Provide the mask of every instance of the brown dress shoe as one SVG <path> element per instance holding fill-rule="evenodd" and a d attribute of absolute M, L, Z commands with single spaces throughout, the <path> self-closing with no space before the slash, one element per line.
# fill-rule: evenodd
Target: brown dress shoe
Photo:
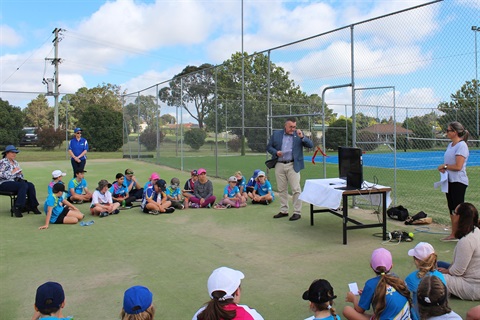
<path fill-rule="evenodd" d="M 289 219 L 291 221 L 299 220 L 301 217 L 301 215 L 300 214 L 296 214 L 296 213 L 292 215 Z"/>
<path fill-rule="evenodd" d="M 283 213 L 281 212 L 277 214 L 272 217 L 276 219 L 278 218 L 281 218 L 289 216 L 288 215 L 288 213 Z"/>

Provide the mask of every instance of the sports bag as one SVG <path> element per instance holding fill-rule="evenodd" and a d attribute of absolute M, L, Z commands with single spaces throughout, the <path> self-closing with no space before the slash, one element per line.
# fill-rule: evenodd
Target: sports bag
<path fill-rule="evenodd" d="M 409 216 L 408 210 L 404 207 L 400 205 L 401 206 L 393 207 L 387 210 L 387 215 L 392 219 L 394 219 L 400 221 L 405 221 Z"/>

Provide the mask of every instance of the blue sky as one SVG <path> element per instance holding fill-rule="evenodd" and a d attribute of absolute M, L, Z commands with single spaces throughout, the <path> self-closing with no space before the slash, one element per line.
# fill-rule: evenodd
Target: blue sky
<path fill-rule="evenodd" d="M 52 32 L 56 27 L 65 29 L 59 47 L 59 55 L 63 60 L 60 69 L 60 93 L 73 93 L 80 87 L 93 87 L 103 83 L 119 84 L 130 93 L 169 79 L 188 65 L 199 65 L 203 63 L 219 64 L 241 49 L 241 0 L 172 0 L 140 1 L 122 0 L 114 1 L 70 0 L 47 1 L 39 0 L 2 0 L 0 6 L 0 91 L 0 97 L 22 108 L 40 92 L 45 92 L 42 77 L 53 78 L 53 67 L 45 62 L 45 58 L 53 58 Z M 428 2 L 424 0 L 333 0 L 313 1 L 244 0 L 244 50 L 248 52 L 260 51 L 360 21 Z M 390 84 L 398 85 L 398 91 L 406 96 L 417 94 L 428 104 L 444 100 L 469 77 L 466 71 L 451 81 L 431 81 L 432 85 L 424 85 L 430 81 L 419 81 L 421 77 L 434 77 L 438 69 L 434 61 L 447 58 L 436 55 L 446 35 L 442 28 L 463 30 L 474 24 L 480 25 L 480 0 L 446 0 L 451 4 L 447 7 L 450 11 L 453 5 L 471 10 L 478 21 L 464 21 L 453 12 L 442 11 L 443 5 L 438 5 L 421 17 L 422 21 L 402 28 L 412 28 L 409 39 L 395 39 L 395 46 L 383 46 L 375 51 L 365 45 L 366 69 L 370 68 L 369 62 L 378 64 L 388 60 L 388 50 L 405 51 L 405 60 L 430 60 L 424 63 L 410 64 L 410 69 L 397 72 L 390 70 L 376 71 L 383 74 L 367 75 L 360 84 L 371 84 L 374 77 L 382 77 Z M 329 52 L 330 44 L 321 52 L 305 57 L 285 54 L 275 62 L 290 71 L 292 76 L 305 90 L 321 94 L 321 87 L 334 84 L 331 79 L 320 86 L 310 84 L 305 79 L 316 77 L 308 74 L 313 59 L 342 59 Z M 473 32 L 461 32 L 462 41 L 446 55 L 464 55 L 473 79 Z M 349 103 L 348 90 L 339 90 L 330 97 L 332 103 Z M 409 88 L 395 80 L 399 73 L 411 79 Z M 373 43 L 374 37 L 367 31 L 359 34 L 359 40 L 363 37 Z M 319 72 L 329 74 L 328 63 Z M 9 93 L 4 91 L 35 92 L 31 94 Z M 389 36 L 386 31 L 383 35 L 388 42 Z M 462 58 L 451 63 L 461 63 Z"/>

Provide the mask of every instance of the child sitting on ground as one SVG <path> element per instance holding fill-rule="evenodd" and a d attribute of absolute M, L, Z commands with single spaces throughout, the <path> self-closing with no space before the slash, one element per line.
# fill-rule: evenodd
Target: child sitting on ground
<path fill-rule="evenodd" d="M 412 249 L 407 252 L 409 256 L 413 257 L 417 270 L 408 275 L 405 280 L 408 288 L 412 294 L 413 308 L 412 306 L 411 313 L 412 319 L 416 320 L 419 319 L 417 299 L 417 289 L 420 282 L 425 276 L 437 276 L 442 282 L 446 284 L 443 274 L 437 270 L 437 256 L 432 245 L 425 242 L 420 242 Z"/>
<path fill-rule="evenodd" d="M 427 276 L 423 278 L 418 286 L 417 299 L 418 308 L 420 319 L 439 319 L 460 320 L 463 318 L 453 311 L 451 309 L 448 305 L 448 296 L 447 289 L 444 282 L 438 276 L 433 275 L 431 276 Z"/>
<path fill-rule="evenodd" d="M 76 203 L 81 203 L 90 201 L 92 198 L 92 193 L 88 190 L 87 186 L 87 182 L 84 177 L 84 173 L 88 171 L 80 170 L 75 172 L 75 178 L 69 181 L 67 192 L 67 198 L 69 202 Z"/>
<path fill-rule="evenodd" d="M 234 207 L 237 208 L 246 206 L 245 200 L 240 194 L 239 188 L 236 184 L 238 179 L 234 176 L 232 176 L 228 179 L 228 183 L 224 189 L 223 199 L 214 207 L 217 209 L 221 209 Z"/>
<path fill-rule="evenodd" d="M 246 203 L 248 200 L 248 194 L 246 188 L 246 180 L 243 175 L 241 171 L 237 171 L 234 176 L 237 180 L 236 185 L 239 189 L 240 194 L 243 198 Z"/>
<path fill-rule="evenodd" d="M 131 208 L 132 206 L 132 202 L 136 201 L 136 196 L 130 196 L 128 191 L 128 187 L 124 185 L 124 175 L 120 173 L 117 173 L 116 178 L 116 182 L 112 184 L 112 185 L 109 190 L 112 195 L 113 202 L 117 202 L 121 203 L 122 207 L 127 208 Z"/>
<path fill-rule="evenodd" d="M 166 187 L 166 183 L 164 179 L 160 179 L 152 186 L 147 187 L 145 191 L 141 206 L 143 212 L 150 214 L 157 215 L 161 213 L 172 213 L 176 210 L 171 206 L 171 201 L 166 200 L 166 196 L 162 190 L 163 187 Z M 161 198 L 163 193 L 163 199 Z"/>
<path fill-rule="evenodd" d="M 62 312 L 65 305 L 65 295 L 64 291 L 62 287 L 59 283 L 55 282 L 46 282 L 37 288 L 35 299 L 34 307 L 35 311 L 33 317 L 32 315 L 32 320 L 49 319 L 71 319 L 71 317 L 64 318 Z"/>
<path fill-rule="evenodd" d="M 197 170 L 192 170 L 191 173 L 191 178 L 186 181 L 184 187 L 182 191 L 182 196 L 186 197 L 187 202 L 186 203 L 185 208 L 189 208 L 190 206 L 194 204 L 194 207 L 199 208 L 198 204 L 190 203 L 190 198 L 194 196 L 194 185 L 195 183 L 198 179 L 198 175 Z"/>
<path fill-rule="evenodd" d="M 254 170 L 253 174 L 249 180 L 246 184 L 246 188 L 247 196 L 251 199 L 253 200 L 253 192 L 255 188 L 256 183 L 256 179 L 258 175 L 258 173 L 262 171 L 263 170 L 257 169 L 255 170 Z"/>
<path fill-rule="evenodd" d="M 370 264 L 372 269 L 376 275 L 374 278 L 367 280 L 359 298 L 351 292 L 347 292 L 346 302 L 352 302 L 354 307 L 346 306 L 343 311 L 343 315 L 348 319 L 362 319 L 366 320 L 373 319 L 410 319 L 410 306 L 411 304 L 410 293 L 404 281 L 390 273 L 393 266 L 392 257 L 390 252 L 382 247 L 373 251 Z M 365 311 L 370 309 L 372 305 L 373 314 L 366 314 Z"/>
<path fill-rule="evenodd" d="M 52 194 L 52 190 L 53 186 L 57 183 L 59 183 L 63 184 L 62 178 L 67 175 L 65 174 L 67 173 L 60 171 L 62 170 L 56 170 L 52 172 L 52 181 L 49 183 L 48 188 L 48 193 L 46 194 Z"/>
<path fill-rule="evenodd" d="M 262 204 L 267 205 L 272 202 L 273 202 L 274 198 L 274 195 L 270 182 L 266 179 L 265 172 L 261 171 L 257 175 L 255 187 L 253 193 L 253 197 L 252 204 Z"/>
<path fill-rule="evenodd" d="M 188 199 L 186 199 L 182 198 L 181 191 L 179 187 L 180 183 L 179 179 L 175 177 L 171 179 L 171 183 L 169 187 L 167 187 L 165 192 L 166 194 L 166 198 L 171 201 L 171 206 L 175 208 L 175 209 L 179 209 L 181 210 L 188 206 Z"/>
<path fill-rule="evenodd" d="M 75 224 L 84 218 L 84 214 L 83 214 L 72 204 L 66 200 L 64 196 L 65 188 L 64 183 L 58 183 L 53 186 L 51 194 L 49 194 L 44 204 L 44 210 L 46 214 L 46 219 L 45 224 L 38 229 L 47 229 L 50 223 L 55 224 Z"/>
<path fill-rule="evenodd" d="M 312 316 L 304 320 L 318 320 L 322 319 L 335 320 L 340 320 L 340 317 L 336 313 L 336 311 L 333 307 L 333 300 L 338 296 L 334 295 L 333 288 L 327 280 L 322 279 L 318 279 L 313 281 L 308 290 L 304 292 L 302 296 L 303 300 L 306 300 L 310 301 L 309 307 L 312 312 L 314 312 L 314 316 Z"/>
<path fill-rule="evenodd" d="M 120 207 L 120 202 L 113 203 L 112 195 L 109 190 L 111 186 L 107 180 L 101 180 L 98 182 L 98 186 L 92 196 L 92 200 L 90 208 L 91 215 L 97 215 L 101 218 L 106 217 L 112 214 L 118 214 L 119 212 L 118 208 Z"/>

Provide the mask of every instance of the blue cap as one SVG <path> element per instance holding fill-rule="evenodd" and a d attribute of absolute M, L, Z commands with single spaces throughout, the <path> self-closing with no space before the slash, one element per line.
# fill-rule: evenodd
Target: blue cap
<path fill-rule="evenodd" d="M 83 130 L 79 127 L 78 127 L 74 129 L 74 133 L 78 133 L 76 132 L 81 131 Z"/>
<path fill-rule="evenodd" d="M 152 304 L 153 298 L 153 294 L 149 290 L 149 289 L 143 286 L 133 286 L 125 291 L 124 295 L 123 308 L 126 314 L 138 314 L 143 312 L 147 310 Z"/>
<path fill-rule="evenodd" d="M 35 305 L 40 312 L 43 310 L 54 308 L 60 308 L 65 299 L 64 291 L 62 287 L 59 283 L 55 282 L 47 282 L 38 287 L 36 294 L 35 301 Z"/>
<path fill-rule="evenodd" d="M 3 154 L 5 155 L 6 153 L 11 152 L 18 153 L 20 152 L 16 147 L 12 145 L 8 145 L 2 153 Z"/>
<path fill-rule="evenodd" d="M 262 171 L 261 169 L 256 169 L 253 174 L 253 176 L 254 180 L 256 177 L 257 179 L 258 173 Z"/>

